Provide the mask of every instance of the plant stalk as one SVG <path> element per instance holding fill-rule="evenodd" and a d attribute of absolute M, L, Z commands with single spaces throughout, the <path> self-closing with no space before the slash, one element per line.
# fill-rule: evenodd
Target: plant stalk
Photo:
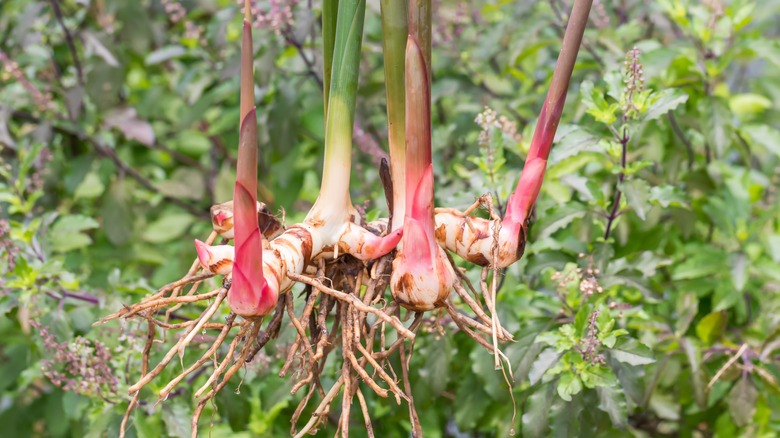
<path fill-rule="evenodd" d="M 323 215 L 319 218 L 327 222 L 343 222 L 343 215 L 352 209 L 349 191 L 353 126 L 357 91 L 359 66 L 365 10 L 365 0 L 340 0 L 338 4 L 338 14 L 333 55 L 333 64 L 327 108 L 325 135 L 324 169 L 320 195 L 309 215 Z"/>
<path fill-rule="evenodd" d="M 276 291 L 269 290 L 263 271 L 261 234 L 258 226 L 257 207 L 257 168 L 258 142 L 256 112 L 254 102 L 253 54 L 250 8 L 249 1 L 245 0 L 245 15 L 243 23 L 240 88 L 240 125 L 236 180 L 234 188 L 234 224 L 235 260 L 232 271 L 232 285 L 229 292 L 228 299 L 231 309 L 236 313 L 246 317 L 263 316 L 272 310 L 276 302 Z"/>
<path fill-rule="evenodd" d="M 405 190 L 406 143 L 405 128 L 405 96 L 404 83 L 405 55 L 408 32 L 407 17 L 408 5 L 406 1 L 392 0 L 381 0 L 384 64 L 387 106 L 388 130 L 388 136 L 393 193 L 392 194 L 393 201 L 392 222 L 389 229 L 394 230 L 402 227 L 406 209 Z"/>
<path fill-rule="evenodd" d="M 563 39 L 563 44 L 543 106 L 532 138 L 531 145 L 523 170 L 515 191 L 510 197 L 504 222 L 508 224 L 523 226 L 529 215 L 538 196 L 544 176 L 547 161 L 562 113 L 569 84 L 592 4 L 592 0 L 575 0 Z"/>
<path fill-rule="evenodd" d="M 323 0 L 322 13 L 323 56 L 323 82 L 324 110 L 325 120 L 327 120 L 330 89 L 336 31 L 338 6 L 339 0 Z"/>
<path fill-rule="evenodd" d="M 409 35 L 413 36 L 421 50 L 424 61 L 428 71 L 428 84 L 431 85 L 431 59 L 432 21 L 432 11 L 431 0 L 409 0 L 408 15 L 408 29 Z"/>

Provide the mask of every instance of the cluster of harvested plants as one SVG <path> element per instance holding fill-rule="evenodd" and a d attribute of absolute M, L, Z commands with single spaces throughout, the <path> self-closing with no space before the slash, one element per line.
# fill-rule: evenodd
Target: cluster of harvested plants
<path fill-rule="evenodd" d="M 257 198 L 257 165 L 258 143 L 254 88 L 252 39 L 247 0 L 243 31 L 241 64 L 240 131 L 234 200 L 211 208 L 214 230 L 204 242 L 196 241 L 197 259 L 183 278 L 97 322 L 134 318 L 147 326 L 140 379 L 128 389 L 132 397 L 122 425 L 123 433 L 144 389 L 204 333 L 214 334 L 204 352 L 157 392 L 164 401 L 179 385 L 193 384 L 199 375 L 207 378 L 193 393 L 198 403 L 192 417 L 192 434 L 196 437 L 202 410 L 228 382 L 288 325 L 296 334 L 279 375 L 293 377 L 292 393 L 304 394 L 291 421 L 291 434 L 299 436 L 315 431 L 331 410 L 338 413 L 338 430 L 347 437 L 355 398 L 370 437 L 373 433 L 364 393 L 370 391 L 408 405 L 413 435 L 422 435 L 409 382 L 409 363 L 417 334 L 427 311 L 448 319 L 494 355 L 496 368 L 509 369 L 499 345 L 513 339 L 496 316 L 496 287 L 501 271 L 523 255 L 531 210 L 539 191 L 592 1 L 575 0 L 554 75 L 538 121 L 522 175 L 502 217 L 497 213 L 490 195 L 481 195 L 467 211 L 434 207 L 434 182 L 431 149 L 430 73 L 431 46 L 431 0 L 382 0 L 390 163 L 383 162 L 380 170 L 392 216 L 368 224 L 353 206 L 349 195 L 352 137 L 366 0 L 324 0 L 322 17 L 325 101 L 325 156 L 320 196 L 302 223 L 285 226 Z M 481 281 L 475 286 L 455 263 L 453 256 L 482 267 Z M 151 363 L 150 355 L 161 335 L 177 340 L 158 363 Z M 321 377 L 329 360 L 340 364 L 340 373 L 328 388 Z M 173 324 L 171 316 L 184 305 L 200 314 L 194 319 Z M 202 293 L 200 286 L 212 276 L 222 276 L 222 288 Z M 299 300 L 292 293 L 295 284 L 304 287 Z M 489 219 L 472 215 L 479 208 L 487 211 Z M 390 357 L 400 357 L 400 369 L 394 369 Z"/>

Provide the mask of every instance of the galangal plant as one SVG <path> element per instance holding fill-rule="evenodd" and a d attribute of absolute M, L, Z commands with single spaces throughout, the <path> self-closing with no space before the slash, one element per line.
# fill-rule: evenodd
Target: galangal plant
<path fill-rule="evenodd" d="M 154 388 L 161 401 L 212 364 L 206 382 L 193 393 L 198 402 L 192 417 L 192 436 L 197 436 L 202 410 L 280 331 L 286 317 L 297 333 L 279 375 L 293 375 L 292 393 L 305 392 L 291 421 L 291 435 L 302 436 L 313 431 L 329 418 L 332 402 L 341 394 L 338 427 L 343 437 L 348 435 L 353 401 L 357 398 L 369 436 L 374 436 L 364 390 L 408 404 L 413 436 L 422 435 L 409 378 L 409 359 L 425 312 L 448 315 L 460 329 L 493 354 L 495 367 L 511 379 L 511 369 L 499 345 L 513 339 L 498 319 L 496 291 L 501 271 L 523 256 L 533 206 L 538 196 L 592 1 L 575 0 L 547 96 L 542 107 L 522 174 L 501 218 L 490 195 L 481 195 L 467 211 L 434 207 L 435 176 L 431 148 L 431 0 L 381 1 L 390 158 L 380 166 L 391 217 L 367 222 L 351 202 L 349 187 L 358 78 L 366 0 L 324 0 L 322 17 L 325 144 L 320 195 L 302 222 L 290 226 L 275 218 L 258 198 L 258 138 L 249 1 L 245 2 L 242 41 L 239 140 L 233 200 L 212 207 L 213 233 L 203 242 L 195 240 L 197 259 L 183 278 L 99 321 L 134 318 L 148 322 L 140 379 L 128 389 L 132 398 L 122 425 L 123 435 L 132 411 L 140 404 L 145 389 Z M 183 364 L 184 353 L 195 338 L 212 332 L 213 343 L 192 364 Z M 159 329 L 177 341 L 156 364 L 150 360 Z M 151 384 L 179 356 L 184 369 L 160 388 Z M 475 288 L 453 256 L 483 268 L 480 284 Z M 184 305 L 198 310 L 199 317 L 176 324 L 170 316 Z M 222 276 L 222 286 L 209 292 L 198 291 L 206 278 Z M 295 301 L 295 285 L 303 285 L 303 299 Z M 330 387 L 326 372 L 337 372 Z M 487 218 L 471 214 L 484 207 Z M 301 428 L 297 421 L 305 414 L 309 418 Z M 310 404 L 313 398 L 320 399 L 312 411 Z M 340 361 L 331 354 L 338 349 Z"/>

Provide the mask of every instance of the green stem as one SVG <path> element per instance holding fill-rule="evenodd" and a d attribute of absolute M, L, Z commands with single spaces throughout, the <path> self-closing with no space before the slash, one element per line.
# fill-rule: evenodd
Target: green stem
<path fill-rule="evenodd" d="M 338 6 L 338 15 L 333 56 L 333 65 L 326 120 L 325 139 L 325 151 L 323 175 L 320 197 L 315 205 L 315 210 L 325 210 L 334 214 L 346 214 L 351 204 L 349 193 L 349 185 L 351 166 L 351 154 L 354 114 L 355 110 L 365 8 L 365 0 L 340 0 Z"/>
<path fill-rule="evenodd" d="M 388 126 L 388 133 L 393 191 L 393 221 L 391 225 L 392 230 L 400 228 L 403 224 L 403 219 L 405 212 L 405 145 L 406 141 L 405 132 L 405 104 L 404 77 L 406 41 L 408 32 L 407 19 L 407 2 L 396 0 L 381 0 L 382 30 L 383 36 L 384 67 L 386 90 Z"/>
<path fill-rule="evenodd" d="M 323 54 L 323 85 L 325 118 L 327 119 L 330 88 L 336 30 L 338 5 L 339 0 L 323 0 L 322 13 Z"/>

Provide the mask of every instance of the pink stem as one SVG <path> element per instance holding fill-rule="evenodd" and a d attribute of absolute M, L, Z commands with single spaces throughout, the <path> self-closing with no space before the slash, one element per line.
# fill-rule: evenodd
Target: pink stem
<path fill-rule="evenodd" d="M 515 191 L 509 198 L 506 216 L 502 223 L 506 225 L 523 226 L 538 196 L 543 180 L 547 162 L 563 109 L 569 84 L 592 4 L 592 0 L 576 0 L 564 35 L 563 46 L 558 58 L 551 83 L 532 138 L 531 145 L 523 170 Z"/>
<path fill-rule="evenodd" d="M 241 63 L 240 112 L 241 118 L 237 164 L 237 174 L 234 189 L 234 226 L 235 258 L 232 283 L 228 298 L 232 310 L 243 316 L 261 316 L 267 314 L 275 305 L 275 294 L 269 291 L 263 274 L 261 233 L 258 226 L 257 207 L 257 162 L 258 146 L 256 112 L 254 100 L 253 60 L 252 37 L 248 0 L 245 3 L 245 16 L 243 24 Z"/>
<path fill-rule="evenodd" d="M 432 164 L 431 140 L 430 95 L 427 67 L 423 53 L 414 36 L 410 35 L 407 40 L 405 81 L 406 87 L 406 183 L 406 215 L 411 215 L 416 210 L 420 217 L 415 217 L 423 226 L 433 228 L 433 217 L 432 194 L 422 193 L 416 207 L 415 194 L 426 171 Z M 429 198 L 430 202 L 426 211 L 419 211 L 424 207 L 418 203 Z"/>

